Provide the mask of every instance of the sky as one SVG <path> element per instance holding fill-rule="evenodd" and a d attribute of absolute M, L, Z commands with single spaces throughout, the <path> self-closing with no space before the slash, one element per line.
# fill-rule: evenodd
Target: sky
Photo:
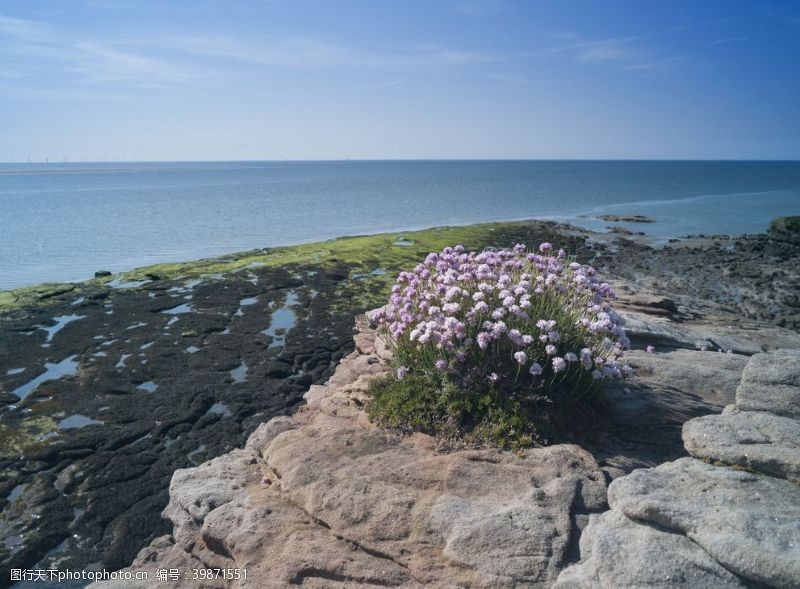
<path fill-rule="evenodd" d="M 337 0 L 0 0 L 0 161 L 235 160 L 332 159 L 562 159 L 800 159 L 800 1 L 679 0 Z"/>

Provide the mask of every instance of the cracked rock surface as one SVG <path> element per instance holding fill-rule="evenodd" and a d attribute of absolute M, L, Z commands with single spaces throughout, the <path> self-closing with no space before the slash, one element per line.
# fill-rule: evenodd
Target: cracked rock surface
<path fill-rule="evenodd" d="M 592 517 L 580 541 L 581 562 L 562 572 L 555 586 L 593 588 L 647 586 L 672 587 L 713 587 L 728 586 L 800 588 L 800 487 L 797 483 L 800 422 L 789 417 L 800 404 L 800 350 L 779 350 L 769 354 L 755 354 L 745 367 L 734 405 L 729 406 L 721 415 L 709 415 L 691 420 L 683 425 L 683 439 L 690 455 L 654 468 L 636 470 L 612 482 L 607 492 L 611 511 Z"/>

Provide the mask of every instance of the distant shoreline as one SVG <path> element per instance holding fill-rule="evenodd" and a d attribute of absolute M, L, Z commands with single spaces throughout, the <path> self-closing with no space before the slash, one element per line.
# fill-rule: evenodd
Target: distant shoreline
<path fill-rule="evenodd" d="M 449 224 L 445 225 L 414 228 L 398 231 L 381 231 L 360 235 L 343 235 L 320 241 L 290 243 L 185 260 L 176 260 L 151 264 L 126 270 L 113 271 L 108 274 L 63 282 L 49 281 L 7 289 L 0 289 L 0 313 L 4 307 L 4 295 L 23 295 L 35 291 L 53 291 L 71 287 L 112 283 L 116 281 L 128 282 L 141 280 L 148 274 L 155 272 L 163 272 L 165 268 L 179 268 L 190 275 L 198 268 L 216 264 L 232 264 L 232 268 L 236 267 L 236 261 L 267 255 L 271 252 L 282 252 L 289 251 L 293 248 L 314 247 L 324 247 L 328 244 L 355 238 L 373 238 L 388 237 L 399 238 L 409 234 L 425 232 L 440 229 L 466 229 L 524 223 L 539 222 L 558 227 L 570 227 L 576 230 L 584 231 L 611 238 L 621 236 L 635 240 L 639 243 L 656 247 L 681 241 L 695 241 L 699 239 L 728 239 L 750 235 L 760 235 L 766 233 L 746 234 L 691 235 L 678 237 L 666 238 L 624 231 L 626 225 L 639 225 L 637 221 L 628 222 L 605 220 L 604 223 L 613 223 L 616 229 L 623 229 L 623 231 L 606 230 L 597 232 L 562 220 L 542 218 L 524 218 L 480 223 Z M 92 271 L 98 273 L 109 272 L 102 267 Z"/>
<path fill-rule="evenodd" d="M 97 270 L 120 272 L 153 264 L 218 256 L 251 249 L 313 242 L 348 235 L 413 231 L 436 225 L 458 226 L 532 218 L 569 223 L 599 232 L 616 225 L 597 217 L 609 214 L 625 217 L 642 214 L 656 221 L 645 226 L 624 223 L 620 226 L 634 233 L 642 231 L 665 240 L 691 234 L 746 234 L 764 231 L 773 217 L 800 213 L 800 163 L 565 160 L 409 161 L 156 163 L 110 164 L 25 164 L 0 166 L 0 230 L 5 240 L 0 246 L 0 290 L 49 281 L 62 282 L 84 280 Z"/>

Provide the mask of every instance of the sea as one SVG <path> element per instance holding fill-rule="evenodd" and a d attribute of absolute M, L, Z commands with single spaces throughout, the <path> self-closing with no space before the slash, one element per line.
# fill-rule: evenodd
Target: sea
<path fill-rule="evenodd" d="M 0 164 L 0 290 L 48 282 L 82 281 L 98 270 L 117 272 L 161 262 L 184 261 L 256 248 L 316 241 L 340 236 L 413 230 L 434 226 L 523 219 L 558 220 L 601 231 L 612 224 L 597 218 L 604 214 L 649 216 L 655 223 L 621 225 L 662 239 L 697 234 L 736 234 L 764 232 L 773 217 L 800 214 L 800 162 L 774 161 L 296 161 Z"/>

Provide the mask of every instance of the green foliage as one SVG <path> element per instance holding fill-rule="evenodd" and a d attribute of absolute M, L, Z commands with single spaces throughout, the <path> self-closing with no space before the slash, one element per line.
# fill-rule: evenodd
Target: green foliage
<path fill-rule="evenodd" d="M 606 417 L 606 402 L 597 382 L 589 384 L 584 397 L 579 401 L 569 396 L 517 395 L 498 387 L 475 383 L 469 388 L 440 373 L 410 374 L 401 380 L 389 375 L 374 379 L 370 384 L 369 391 L 372 398 L 367 407 L 368 415 L 373 422 L 386 427 L 398 428 L 408 433 L 422 432 L 438 438 L 446 447 L 495 447 L 512 450 L 552 443 L 567 436 L 572 438 L 589 437 Z"/>

